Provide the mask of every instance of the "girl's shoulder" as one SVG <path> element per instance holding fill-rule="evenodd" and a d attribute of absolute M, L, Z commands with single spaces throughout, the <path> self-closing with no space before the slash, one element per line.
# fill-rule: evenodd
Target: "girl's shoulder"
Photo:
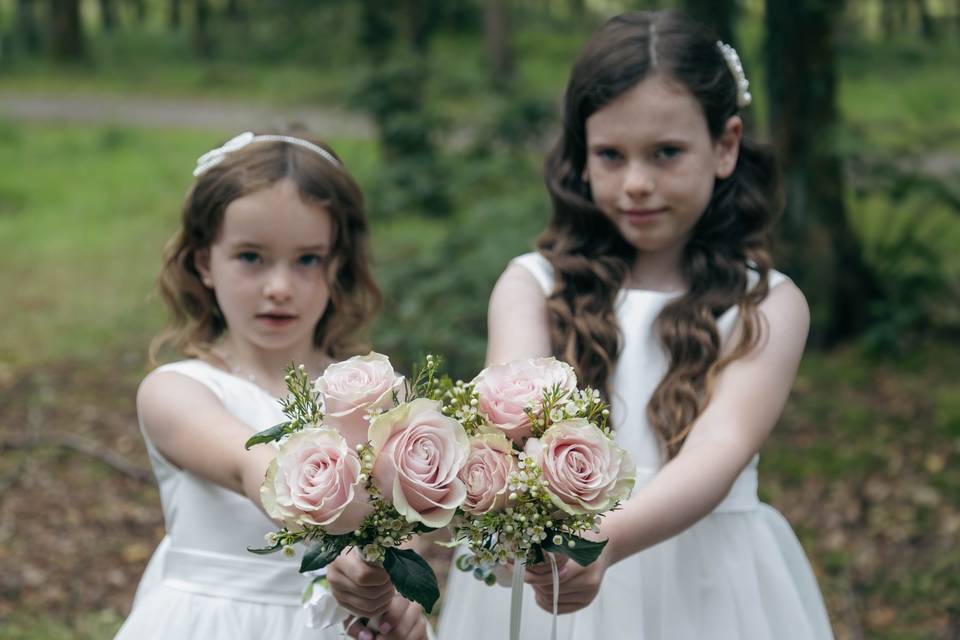
<path fill-rule="evenodd" d="M 508 271 L 516 265 L 520 267 L 532 276 L 536 280 L 544 294 L 549 297 L 554 288 L 554 272 L 553 267 L 549 260 L 541 254 L 537 252 L 531 252 L 513 258 L 508 265 L 507 269 Z"/>
<path fill-rule="evenodd" d="M 141 388 L 162 386 L 161 374 L 175 373 L 192 380 L 204 386 L 222 401 L 224 397 L 226 385 L 230 384 L 233 375 L 214 366 L 198 358 L 194 358 L 161 365 L 149 373 L 141 383 Z"/>
<path fill-rule="evenodd" d="M 777 286 L 785 282 L 793 282 L 788 276 L 774 269 L 769 269 L 767 276 L 768 289 L 771 290 Z M 759 282 L 760 278 L 758 271 L 751 265 L 747 272 L 748 286 L 751 290 L 756 287 Z"/>

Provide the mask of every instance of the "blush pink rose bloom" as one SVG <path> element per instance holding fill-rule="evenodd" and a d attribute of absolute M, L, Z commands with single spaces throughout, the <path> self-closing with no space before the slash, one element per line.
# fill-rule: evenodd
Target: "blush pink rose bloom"
<path fill-rule="evenodd" d="M 544 394 L 558 384 L 563 391 L 572 392 L 577 388 L 577 379 L 572 367 L 552 357 L 514 361 L 486 368 L 472 381 L 478 394 L 478 408 L 485 417 L 489 425 L 501 431 L 520 445 L 531 435 L 530 421 L 523 409 L 528 406 L 533 406 L 537 414 Z"/>
<path fill-rule="evenodd" d="M 403 376 L 396 373 L 386 356 L 373 352 L 364 356 L 356 356 L 344 361 L 329 365 L 322 376 L 315 381 L 314 388 L 319 393 L 324 405 L 324 424 L 338 430 L 347 440 L 351 447 L 368 442 L 369 413 L 387 410 L 394 406 L 394 393 L 402 403 L 405 395 L 405 381 Z"/>
<path fill-rule="evenodd" d="M 384 499 L 392 503 L 396 510 L 410 522 L 420 522 L 435 528 L 446 526 L 466 497 L 465 484 L 457 477 L 466 460 L 470 449 L 468 437 L 462 425 L 457 421 L 442 414 L 440 402 L 419 398 L 377 416 L 370 426 L 370 440 L 374 455 L 373 478 Z"/>
<path fill-rule="evenodd" d="M 372 512 L 368 493 L 360 479 L 361 463 L 356 453 L 338 432 L 327 428 L 302 430 L 292 434 L 279 445 L 277 456 L 270 464 L 261 491 L 261 501 L 267 513 L 292 530 L 301 530 L 305 524 L 319 525 L 330 534 L 342 534 L 357 530 L 365 517 Z"/>
<path fill-rule="evenodd" d="M 617 502 L 627 499 L 635 483 L 636 467 L 628 452 L 621 448 L 597 427 L 583 418 L 555 422 L 540 438 L 531 438 L 526 442 L 525 453 L 539 465 L 552 501 L 557 507 L 572 515 L 604 512 L 613 508 Z"/>
<path fill-rule="evenodd" d="M 473 515 L 481 515 L 490 511 L 498 511 L 502 509 L 507 499 L 507 488 L 510 473 L 516 470 L 516 461 L 511 442 L 500 433 L 487 433 L 470 438 L 470 452 L 465 464 L 459 475 L 466 487 L 466 497 L 461 507 L 464 511 Z"/>

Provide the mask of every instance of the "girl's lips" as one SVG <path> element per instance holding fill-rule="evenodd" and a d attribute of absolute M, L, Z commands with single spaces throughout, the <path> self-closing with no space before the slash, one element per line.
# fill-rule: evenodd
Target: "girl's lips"
<path fill-rule="evenodd" d="M 660 214 L 664 213 L 666 210 L 664 207 L 659 209 L 648 209 L 626 210 L 622 211 L 622 213 L 628 222 L 636 224 L 639 223 L 644 223 L 653 220 Z"/>
<path fill-rule="evenodd" d="M 272 326 L 281 326 L 289 324 L 296 320 L 296 316 L 287 314 L 277 313 L 264 313 L 262 314 L 257 314 L 256 318 L 265 323 Z"/>

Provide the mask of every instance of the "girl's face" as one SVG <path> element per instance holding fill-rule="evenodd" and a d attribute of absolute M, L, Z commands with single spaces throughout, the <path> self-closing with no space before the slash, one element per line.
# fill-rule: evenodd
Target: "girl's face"
<path fill-rule="evenodd" d="M 207 250 L 197 252 L 196 264 L 205 285 L 213 290 L 233 340 L 243 340 L 252 347 L 270 351 L 305 351 L 312 348 L 314 330 L 329 301 L 329 286 L 326 278 L 327 258 L 332 248 L 333 228 L 331 214 L 322 206 L 302 200 L 294 183 L 287 178 L 271 186 L 232 201 L 226 208 L 218 237 Z"/>
<path fill-rule="evenodd" d="M 719 139 L 715 141 L 711 138 L 702 109 L 694 96 L 684 87 L 655 74 L 648 77 L 590 116 L 586 121 L 587 155 L 584 177 L 590 184 L 594 202 L 613 223 L 628 242 L 640 252 L 657 253 L 666 251 L 679 253 L 693 228 L 708 206 L 716 179 L 728 177 L 735 168 L 742 128 L 739 116 L 730 117 Z"/>

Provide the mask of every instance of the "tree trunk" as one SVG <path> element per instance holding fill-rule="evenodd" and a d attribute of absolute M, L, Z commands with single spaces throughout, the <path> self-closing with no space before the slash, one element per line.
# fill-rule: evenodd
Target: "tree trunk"
<path fill-rule="evenodd" d="M 85 57 L 86 52 L 85 41 L 80 17 L 79 0 L 51 0 L 50 7 L 50 27 L 51 51 L 55 59 L 62 62 L 75 62 Z"/>
<path fill-rule="evenodd" d="M 954 18 L 955 22 L 956 30 L 958 39 L 960 39 L 960 0 L 955 0 Z"/>
<path fill-rule="evenodd" d="M 833 145 L 838 119 L 835 101 L 836 81 L 832 35 L 836 6 L 816 0 L 766 0 L 766 45 L 770 124 L 774 145 L 783 169 L 786 191 L 786 210 L 781 230 L 779 260 L 807 294 L 813 317 L 812 342 L 824 345 L 854 335 L 866 326 L 871 301 L 875 299 L 878 289 L 845 216 L 843 171 L 839 154 Z"/>
<path fill-rule="evenodd" d="M 15 38 L 19 46 L 29 53 L 38 53 L 41 48 L 41 31 L 36 12 L 36 0 L 17 0 L 15 22 Z"/>
<path fill-rule="evenodd" d="M 243 20 L 245 14 L 239 0 L 227 0 L 225 14 L 228 20 L 236 22 Z"/>
<path fill-rule="evenodd" d="M 147 11 L 146 0 L 132 0 L 132 4 L 134 9 L 135 22 L 140 25 L 145 23 L 147 15 Z"/>
<path fill-rule="evenodd" d="M 900 0 L 882 0 L 881 11 L 881 22 L 884 35 L 887 39 L 891 39 L 897 35 L 900 29 L 899 21 L 901 17 L 899 14 L 898 7 Z"/>
<path fill-rule="evenodd" d="M 576 21 L 580 21 L 586 17 L 586 7 L 585 0 L 570 0 L 569 2 L 570 16 Z"/>
<path fill-rule="evenodd" d="M 193 47 L 198 56 L 202 58 L 208 58 L 212 56 L 214 47 L 210 31 L 210 9 L 209 0 L 194 0 L 194 9 L 195 13 L 194 18 Z"/>
<path fill-rule="evenodd" d="M 712 29 L 721 40 L 735 47 L 735 31 L 734 27 L 736 11 L 736 0 L 683 0 L 683 8 L 687 15 Z"/>
<path fill-rule="evenodd" d="M 182 9 L 181 0 L 169 0 L 168 13 L 168 25 L 171 31 L 179 31 L 182 24 Z"/>
<path fill-rule="evenodd" d="M 112 33 L 116 27 L 116 10 L 114 0 L 99 0 L 100 16 L 102 29 L 106 33 Z"/>
<path fill-rule="evenodd" d="M 490 68 L 491 80 L 495 89 L 502 92 L 506 90 L 510 85 L 514 75 L 515 61 L 512 43 L 508 0 L 487 0 L 485 11 L 485 36 Z"/>
<path fill-rule="evenodd" d="M 929 41 L 933 40 L 936 35 L 935 23 L 929 11 L 926 0 L 915 0 L 920 22 L 921 34 L 924 40 Z"/>

